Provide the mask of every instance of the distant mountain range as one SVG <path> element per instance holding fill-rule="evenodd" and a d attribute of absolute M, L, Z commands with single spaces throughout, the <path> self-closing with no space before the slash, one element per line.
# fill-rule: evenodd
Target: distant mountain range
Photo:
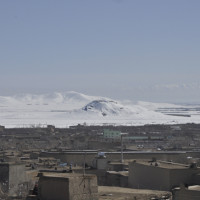
<path fill-rule="evenodd" d="M 163 103 L 140 102 L 134 103 L 130 101 L 118 101 L 104 97 L 95 96 L 91 96 L 71 91 L 62 93 L 57 92 L 49 94 L 42 94 L 38 95 L 32 94 L 23 94 L 12 96 L 0 96 L 0 125 L 4 125 L 7 127 L 17 127 L 37 125 L 44 125 L 51 124 L 60 127 L 64 127 L 81 123 L 85 123 L 89 125 L 96 124 L 100 125 L 104 124 L 123 125 L 133 125 L 156 124 L 165 124 L 188 123 L 194 122 L 195 123 L 199 123 L 200 119 L 200 106 L 196 105 L 178 105 Z"/>

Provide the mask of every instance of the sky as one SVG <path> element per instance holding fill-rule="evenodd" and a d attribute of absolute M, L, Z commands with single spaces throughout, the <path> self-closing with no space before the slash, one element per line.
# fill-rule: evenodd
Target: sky
<path fill-rule="evenodd" d="M 0 96 L 22 93 L 44 93 L 58 91 L 76 91 L 91 95 L 105 96 L 116 99 L 124 99 L 160 102 L 200 102 L 200 11 L 200 0 L 194 0 L 104 0 L 19 0 L 15 1 L 7 0 L 0 0 Z"/>

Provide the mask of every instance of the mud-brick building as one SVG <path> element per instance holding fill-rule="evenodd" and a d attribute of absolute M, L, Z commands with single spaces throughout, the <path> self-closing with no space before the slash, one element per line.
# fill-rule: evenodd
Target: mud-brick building
<path fill-rule="evenodd" d="M 38 187 L 38 198 L 41 200 L 79 200 L 79 199 L 83 200 L 87 200 L 91 199 L 94 200 L 98 200 L 98 192 L 97 179 L 95 175 L 88 175 L 68 173 L 43 173 L 38 175 L 41 177 L 39 178 Z"/>
<path fill-rule="evenodd" d="M 174 188 L 172 192 L 173 194 L 173 200 L 199 200 L 200 198 L 200 187 L 199 185 L 195 185 L 186 187 L 183 185 L 179 186 L 181 187 Z"/>
<path fill-rule="evenodd" d="M 157 161 L 154 162 L 150 161 L 134 161 L 129 164 L 129 174 L 128 181 L 129 187 L 142 189 L 161 190 L 167 191 L 171 191 L 173 188 L 178 187 L 182 184 L 185 185 L 191 185 L 198 184 L 196 178 L 195 180 L 196 175 L 200 173 L 200 168 L 199 168 L 195 165 L 187 165 L 179 164 L 171 162 Z"/>
<path fill-rule="evenodd" d="M 0 163 L 0 196 L 4 196 L 2 197 L 9 196 L 21 196 L 24 192 L 28 191 L 28 183 L 26 174 L 25 170 L 25 166 L 24 164 L 16 163 L 7 163 L 4 162 Z"/>

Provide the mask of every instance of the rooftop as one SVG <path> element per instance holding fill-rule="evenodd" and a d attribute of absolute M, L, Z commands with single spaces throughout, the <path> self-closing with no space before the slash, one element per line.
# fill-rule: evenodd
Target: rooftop
<path fill-rule="evenodd" d="M 149 160 L 136 160 L 135 162 L 139 164 L 146 165 L 154 167 L 156 167 L 168 169 L 188 169 L 189 167 L 189 165 L 180 164 L 180 163 L 169 162 L 158 160 L 154 162 L 153 162 Z M 199 167 L 198 169 L 200 169 Z"/>
<path fill-rule="evenodd" d="M 70 173 L 53 173 L 43 172 L 45 173 L 41 173 L 42 178 L 43 177 L 60 178 L 70 178 L 74 177 L 87 178 L 91 178 L 96 176 L 91 174 L 82 175 L 84 174 Z"/>
<path fill-rule="evenodd" d="M 191 190 L 200 191 L 200 185 L 192 185 L 194 186 L 190 186 L 189 185 L 188 190 Z"/>
<path fill-rule="evenodd" d="M 112 174 L 116 174 L 126 176 L 128 176 L 128 171 L 117 171 L 119 172 L 115 171 L 107 171 L 107 173 Z"/>

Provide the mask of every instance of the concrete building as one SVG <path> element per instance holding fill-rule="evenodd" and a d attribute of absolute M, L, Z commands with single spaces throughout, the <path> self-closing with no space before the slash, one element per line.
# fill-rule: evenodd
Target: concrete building
<path fill-rule="evenodd" d="M 111 138 L 115 139 L 116 138 L 120 138 L 121 134 L 121 132 L 120 131 L 116 131 L 107 129 L 104 129 L 103 136 L 105 138 Z"/>
<path fill-rule="evenodd" d="M 98 200 L 98 192 L 97 179 L 95 175 L 88 175 L 65 173 L 57 174 L 59 173 L 41 173 L 40 176 L 38 184 L 38 196 L 40 200 L 80 200 L 78 199 L 85 200 Z"/>
<path fill-rule="evenodd" d="M 171 191 L 174 187 L 178 187 L 182 184 L 193 185 L 194 183 L 194 179 L 193 177 L 200 172 L 200 168 L 198 168 L 194 165 L 188 166 L 181 164 L 174 163 L 170 162 L 158 161 L 154 162 L 150 161 L 134 161 L 129 164 L 129 187 L 141 189 L 163 190 L 167 191 Z"/>

